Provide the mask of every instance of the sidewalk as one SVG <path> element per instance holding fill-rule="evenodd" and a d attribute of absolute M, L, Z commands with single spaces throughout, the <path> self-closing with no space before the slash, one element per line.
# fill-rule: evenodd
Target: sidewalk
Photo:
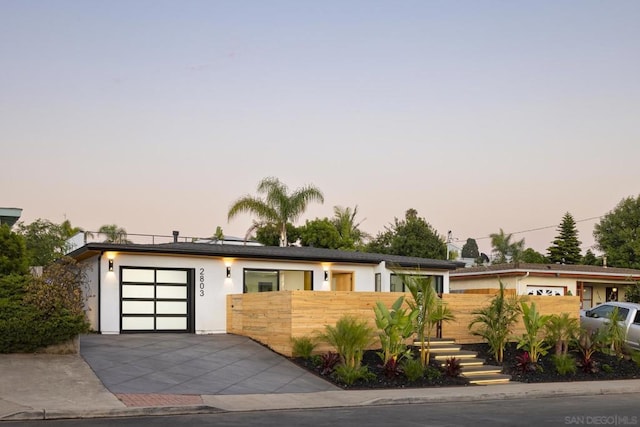
<path fill-rule="evenodd" d="M 108 391 L 97 378 L 87 363 L 79 356 L 23 355 L 0 355 L 0 420 L 82 418 L 207 413 L 226 411 L 247 411 L 381 405 L 424 403 L 458 402 L 486 400 L 597 395 L 603 394 L 640 393 L 640 380 L 634 380 L 533 384 L 514 383 L 501 385 L 391 390 L 325 391 L 310 393 L 212 395 L 183 395 L 133 394 L 119 395 L 120 399 Z"/>

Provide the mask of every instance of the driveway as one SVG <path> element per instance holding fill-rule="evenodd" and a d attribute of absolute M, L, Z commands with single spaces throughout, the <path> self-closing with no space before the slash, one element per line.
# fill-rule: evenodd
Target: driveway
<path fill-rule="evenodd" d="M 245 337 L 226 334 L 204 335 L 182 334 L 122 334 L 118 335 L 83 335 L 80 340 L 81 355 L 111 393 L 133 394 L 222 395 L 290 393 L 303 393 L 338 390 L 335 386 L 299 367 L 284 357 Z"/>

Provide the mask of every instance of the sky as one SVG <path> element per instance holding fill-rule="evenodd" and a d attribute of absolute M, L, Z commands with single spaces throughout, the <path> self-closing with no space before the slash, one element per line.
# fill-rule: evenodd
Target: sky
<path fill-rule="evenodd" d="M 637 197 L 640 189 L 640 2 L 636 0 L 418 1 L 142 0 L 0 0 L 0 206 L 23 208 L 22 219 L 26 224 L 41 218 L 94 230 L 105 224 L 117 224 L 132 234 L 211 236 L 219 225 L 227 235 L 243 236 L 252 223 L 249 214 L 227 221 L 228 207 L 242 195 L 255 195 L 259 180 L 276 176 L 292 190 L 312 184 L 324 192 L 325 204 L 311 204 L 296 226 L 308 219 L 332 217 L 334 206 L 357 207 L 362 230 L 375 235 L 412 207 L 443 237 L 449 232 L 457 245 L 475 237 L 482 252 L 490 252 L 489 234 L 502 230 L 545 254 L 566 211 L 576 219 L 583 251 L 594 246 L 593 226 L 625 197 Z"/>

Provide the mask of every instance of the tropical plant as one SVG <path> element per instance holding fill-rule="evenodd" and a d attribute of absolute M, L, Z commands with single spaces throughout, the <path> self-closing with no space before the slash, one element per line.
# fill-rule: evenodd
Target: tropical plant
<path fill-rule="evenodd" d="M 401 362 L 401 368 L 405 375 L 409 381 L 416 381 L 421 378 L 425 375 L 425 368 L 420 359 L 406 358 Z"/>
<path fill-rule="evenodd" d="M 493 247 L 493 263 L 497 264 L 509 262 L 517 262 L 520 260 L 524 247 L 525 242 L 524 239 L 515 242 L 511 242 L 512 234 L 506 234 L 501 227 L 499 233 L 490 234 L 492 249 Z"/>
<path fill-rule="evenodd" d="M 375 378 L 374 374 L 368 371 L 368 368 L 365 366 L 357 366 L 359 367 L 350 366 L 343 364 L 341 364 L 335 367 L 334 373 L 335 377 L 342 382 L 347 385 L 352 385 L 356 380 L 361 379 L 367 380 Z"/>
<path fill-rule="evenodd" d="M 300 357 L 304 359 L 308 359 L 311 357 L 312 353 L 316 346 L 316 344 L 312 338 L 305 336 L 300 337 L 292 337 L 292 357 Z"/>
<path fill-rule="evenodd" d="M 132 242 L 127 239 L 127 233 L 125 229 L 114 224 L 108 224 L 100 227 L 98 233 L 105 236 L 105 242 L 112 243 L 127 244 Z"/>
<path fill-rule="evenodd" d="M 573 374 L 577 371 L 577 366 L 575 358 L 571 355 L 567 354 L 555 353 L 552 358 L 556 371 L 561 375 Z"/>
<path fill-rule="evenodd" d="M 507 298 L 504 285 L 500 280 L 498 292 L 491 301 L 489 305 L 471 313 L 475 316 L 469 324 L 469 328 L 472 334 L 483 338 L 488 344 L 493 355 L 498 363 L 502 363 L 504 356 L 504 348 L 510 337 L 511 333 L 520 313 L 520 308 L 517 297 Z"/>
<path fill-rule="evenodd" d="M 364 220 L 357 222 L 355 218 L 358 212 L 358 206 L 356 205 L 352 210 L 348 207 L 344 208 L 340 206 L 334 206 L 334 217 L 331 221 L 340 235 L 341 243 L 340 248 L 352 250 L 362 245 L 364 240 L 370 237 L 370 236 L 359 228 Z"/>
<path fill-rule="evenodd" d="M 524 351 L 515 356 L 516 362 L 515 367 L 517 371 L 523 373 L 534 372 L 539 369 L 539 365 L 532 361 L 530 353 L 526 351 Z"/>
<path fill-rule="evenodd" d="M 604 341 L 606 345 L 608 352 L 613 355 L 621 356 L 624 350 L 625 338 L 625 332 L 623 328 L 620 324 L 621 320 L 623 320 L 620 314 L 619 307 L 615 307 L 610 314 L 608 319 L 600 330 Z"/>
<path fill-rule="evenodd" d="M 545 326 L 551 315 L 542 315 L 537 311 L 536 306 L 533 302 L 529 305 L 522 301 L 521 306 L 523 323 L 525 328 L 525 333 L 521 336 L 517 345 L 518 349 L 523 349 L 529 353 L 532 363 L 537 364 L 540 356 L 546 355 L 550 346 L 545 340 L 544 336 L 541 336 Z"/>
<path fill-rule="evenodd" d="M 580 356 L 578 364 L 585 373 L 594 373 L 598 371 L 597 363 L 593 355 L 600 350 L 605 344 L 605 338 L 603 334 L 599 329 L 589 330 L 581 327 L 577 338 L 574 343 Z"/>
<path fill-rule="evenodd" d="M 444 371 L 447 376 L 455 378 L 460 376 L 462 372 L 462 367 L 461 360 L 455 357 L 450 357 L 445 360 L 444 368 L 443 366 Z"/>
<path fill-rule="evenodd" d="M 413 311 L 409 312 L 407 308 L 403 308 L 404 300 L 404 296 L 400 296 L 389 309 L 380 301 L 376 302 L 374 309 L 376 326 L 379 328 L 378 336 L 380 340 L 381 350 L 378 354 L 381 358 L 382 362 L 385 367 L 389 364 L 396 367 L 401 358 L 406 356 L 409 352 L 406 342 L 413 332 L 413 325 L 417 312 Z"/>
<path fill-rule="evenodd" d="M 555 355 L 568 355 L 569 345 L 579 331 L 579 323 L 578 319 L 570 317 L 567 312 L 560 314 L 555 314 L 551 315 L 545 327 L 545 335 L 550 343 L 555 346 Z"/>
<path fill-rule="evenodd" d="M 320 375 L 327 375 L 331 374 L 334 370 L 336 366 L 340 361 L 340 356 L 338 353 L 330 351 L 322 354 L 319 359 Z"/>
<path fill-rule="evenodd" d="M 412 314 L 414 329 L 420 344 L 420 355 L 423 366 L 427 366 L 430 355 L 430 344 L 434 328 L 440 322 L 451 321 L 455 319 L 454 315 L 450 309 L 442 299 L 438 297 L 432 284 L 432 280 L 431 276 L 410 275 L 400 275 L 411 295 L 412 299 L 407 301 L 413 313 Z"/>
<path fill-rule="evenodd" d="M 289 194 L 287 186 L 274 177 L 268 177 L 259 182 L 257 189 L 258 193 L 266 195 L 264 199 L 247 195 L 236 200 L 231 206 L 228 212 L 228 221 L 240 213 L 250 213 L 256 215 L 258 219 L 247 232 L 247 238 L 256 229 L 267 224 L 275 225 L 280 231 L 280 246 L 287 246 L 287 224 L 296 221 L 305 211 L 309 203 L 313 201 L 324 202 L 324 196 L 319 189 L 311 185 L 300 188 Z"/>
<path fill-rule="evenodd" d="M 340 357 L 342 364 L 352 368 L 360 368 L 364 351 L 373 343 L 374 331 L 368 324 L 366 320 L 359 319 L 350 315 L 344 315 L 337 321 L 335 326 L 329 325 L 325 325 L 325 332 L 319 336 L 320 338 L 335 348 Z"/>

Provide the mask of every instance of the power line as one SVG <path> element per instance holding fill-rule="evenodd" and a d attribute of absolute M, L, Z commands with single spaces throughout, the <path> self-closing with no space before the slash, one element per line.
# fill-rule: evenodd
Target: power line
<path fill-rule="evenodd" d="M 558 227 L 558 224 L 553 225 L 535 228 L 509 233 L 506 234 L 512 234 L 512 235 L 538 231 L 554 228 Z M 578 220 L 574 220 L 575 223 L 579 223 L 599 219 L 601 219 L 604 215 L 597 216 Z M 472 238 L 477 241 L 477 240 L 490 239 L 490 236 L 485 236 L 481 237 Z M 455 239 L 455 241 L 462 241 L 462 239 Z"/>

